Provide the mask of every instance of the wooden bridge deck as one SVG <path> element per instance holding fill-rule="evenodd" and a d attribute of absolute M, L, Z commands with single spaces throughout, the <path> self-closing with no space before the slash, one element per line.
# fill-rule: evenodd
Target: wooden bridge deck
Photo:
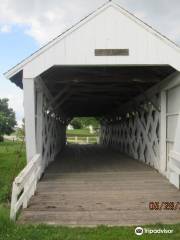
<path fill-rule="evenodd" d="M 79 146 L 73 145 L 67 147 L 65 151 L 59 156 L 55 162 L 50 165 L 46 171 L 44 176 L 38 184 L 36 195 L 31 200 L 28 208 L 23 210 L 18 222 L 25 223 L 42 223 L 68 225 L 91 226 L 102 224 L 109 225 L 134 225 L 154 223 L 173 223 L 180 222 L 180 210 L 160 210 L 162 211 L 149 210 L 149 202 L 154 201 L 167 202 L 171 201 L 176 202 L 180 201 L 180 192 L 168 182 L 168 180 L 162 176 L 153 169 L 113 150 L 104 148 L 97 146 Z"/>

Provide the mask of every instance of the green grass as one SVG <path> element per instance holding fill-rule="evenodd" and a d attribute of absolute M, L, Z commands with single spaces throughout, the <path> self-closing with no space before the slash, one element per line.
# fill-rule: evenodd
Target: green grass
<path fill-rule="evenodd" d="M 25 149 L 21 142 L 11 142 L 5 141 L 7 142 L 0 142 L 0 203 L 5 202 L 10 198 L 11 187 L 12 181 L 14 178 L 20 171 L 25 165 Z"/>
<path fill-rule="evenodd" d="M 25 150 L 21 151 L 21 143 L 6 142 L 4 143 L 0 143 L 0 240 L 122 240 L 133 240 L 137 239 L 148 240 L 154 239 L 161 240 L 172 240 L 170 239 L 179 240 L 180 238 L 180 224 L 174 225 L 161 225 L 159 224 L 148 226 L 150 228 L 160 228 L 173 229 L 175 233 L 168 235 L 170 234 L 159 234 L 153 235 L 145 234 L 141 236 L 136 236 L 134 232 L 134 227 L 110 227 L 102 226 L 95 228 L 71 228 L 58 226 L 36 225 L 20 225 L 9 220 L 9 206 L 10 192 L 12 180 L 13 176 L 18 174 L 19 171 L 24 167 L 25 163 Z"/>
<path fill-rule="evenodd" d="M 76 129 L 72 130 L 67 130 L 67 137 L 70 136 L 68 137 L 73 136 L 83 137 L 92 136 L 97 136 L 97 134 L 96 133 L 92 134 L 89 132 L 89 129 Z"/>

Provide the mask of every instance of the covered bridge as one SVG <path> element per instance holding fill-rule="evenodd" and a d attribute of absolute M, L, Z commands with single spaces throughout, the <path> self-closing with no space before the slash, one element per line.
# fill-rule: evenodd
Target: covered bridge
<path fill-rule="evenodd" d="M 180 218 L 177 211 L 153 212 L 148 209 L 148 202 L 153 201 L 178 201 L 180 194 L 178 190 L 180 186 L 180 48 L 174 43 L 121 7 L 113 2 L 108 2 L 91 14 L 20 63 L 8 71 L 4 75 L 24 91 L 24 100 L 27 164 L 25 168 L 15 180 L 13 184 L 11 210 L 11 218 L 15 218 L 17 212 L 23 204 L 24 209 L 22 216 L 22 221 L 88 225 L 105 224 L 115 225 L 122 224 L 136 224 L 139 218 L 139 223 L 170 222 L 178 222 Z M 75 116 L 101 116 L 101 130 L 99 146 L 66 146 L 66 127 Z"/>

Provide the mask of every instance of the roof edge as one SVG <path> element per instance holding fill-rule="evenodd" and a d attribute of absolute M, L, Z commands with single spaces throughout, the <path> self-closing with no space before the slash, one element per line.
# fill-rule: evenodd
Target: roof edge
<path fill-rule="evenodd" d="M 109 7 L 112 6 L 114 7 L 127 17 L 148 31 L 152 34 L 153 34 L 172 48 L 180 53 L 180 46 L 168 38 L 146 23 L 144 22 L 133 14 L 119 5 L 119 4 L 112 0 L 113 1 L 109 0 L 108 1 L 83 18 L 78 22 L 67 29 L 59 35 L 50 41 L 35 52 L 10 69 L 4 73 L 4 76 L 9 79 L 13 77 L 16 74 L 23 70 L 23 67 L 31 61 L 53 46 L 59 41 L 77 29 L 90 20 L 95 16 Z"/>

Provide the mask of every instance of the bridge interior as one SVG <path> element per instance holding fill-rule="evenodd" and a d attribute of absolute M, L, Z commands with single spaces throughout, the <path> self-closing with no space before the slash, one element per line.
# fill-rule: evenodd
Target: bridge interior
<path fill-rule="evenodd" d="M 66 127 L 74 117 L 79 117 L 92 116 L 99 117 L 101 121 L 100 144 L 109 146 L 110 145 L 117 146 L 120 151 L 129 155 L 135 159 L 140 160 L 159 170 L 159 149 L 160 115 L 160 96 L 158 87 L 153 90 L 148 95 L 147 91 L 158 85 L 176 70 L 168 65 L 155 66 L 151 65 L 149 66 L 54 66 L 44 72 L 40 76 L 41 81 L 40 85 L 44 85 L 46 89 L 43 88 L 43 107 L 39 111 L 43 111 L 43 146 L 42 153 L 47 165 L 52 161 L 57 153 L 62 150 L 65 145 L 66 133 Z"/>
<path fill-rule="evenodd" d="M 106 66 L 92 67 L 54 66 L 40 76 L 41 84 L 45 86 L 43 90 L 43 102 L 42 109 L 43 114 L 42 143 L 42 158 L 45 170 L 42 178 L 38 184 L 36 193 L 31 199 L 27 207 L 20 216 L 19 222 L 26 223 L 43 223 L 69 225 L 91 226 L 104 224 L 111 225 L 123 225 L 144 224 L 161 222 L 168 223 L 178 222 L 180 218 L 176 211 L 157 211 L 149 209 L 149 203 L 153 201 L 178 201 L 180 194 L 178 190 L 170 184 L 168 180 L 159 173 L 159 140 L 160 114 L 159 89 L 152 91 L 150 95 L 146 93 L 149 89 L 158 84 L 175 71 L 170 66 L 130 66 L 122 67 Z M 80 117 L 89 116 L 101 117 L 100 145 L 66 145 L 66 128 L 71 119 L 76 116 Z M 38 94 L 37 97 L 37 112 L 42 110 L 38 109 Z"/>

